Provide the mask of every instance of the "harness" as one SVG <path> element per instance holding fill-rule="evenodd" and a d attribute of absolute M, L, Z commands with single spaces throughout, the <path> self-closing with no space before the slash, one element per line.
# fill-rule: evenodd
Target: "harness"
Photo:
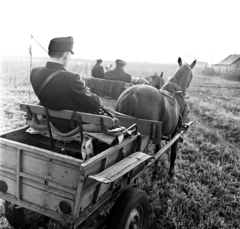
<path fill-rule="evenodd" d="M 184 121 L 186 117 L 189 112 L 189 109 L 187 104 L 184 98 L 185 93 L 183 92 L 182 91 L 178 84 L 173 81 L 168 81 L 164 86 L 164 87 L 160 89 L 161 92 L 166 96 L 167 96 L 173 100 L 176 104 L 179 110 L 179 119 L 178 123 L 177 128 L 180 128 L 185 125 L 184 124 L 183 121 Z M 184 106 L 183 113 L 180 112 L 180 106 L 176 98 L 176 97 L 177 93 L 183 101 L 184 102 Z M 164 89 L 168 85 L 174 89 L 173 91 L 168 91 Z M 167 138 L 172 135 L 172 133 L 175 131 L 173 130 L 166 139 Z M 165 137 L 164 135 L 163 137 Z"/>

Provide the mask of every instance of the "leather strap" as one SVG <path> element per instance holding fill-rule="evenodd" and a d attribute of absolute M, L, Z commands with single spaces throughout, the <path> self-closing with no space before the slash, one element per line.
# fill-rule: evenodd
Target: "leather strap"
<path fill-rule="evenodd" d="M 38 97 L 39 97 L 43 89 L 50 80 L 59 73 L 61 72 L 65 72 L 63 70 L 59 70 L 54 72 L 49 76 L 48 76 L 40 86 L 37 91 L 36 94 Z"/>

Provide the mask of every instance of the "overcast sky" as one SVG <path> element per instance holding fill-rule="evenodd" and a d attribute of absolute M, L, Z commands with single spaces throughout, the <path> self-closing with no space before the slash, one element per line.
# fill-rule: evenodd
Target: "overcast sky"
<path fill-rule="evenodd" d="M 189 62 L 196 58 L 200 61 L 206 61 L 210 63 L 219 62 L 230 54 L 240 54 L 240 1 L 236 0 L 165 0 L 85 0 L 7 0 L 0 3 L 1 36 L 0 41 L 0 55 L 28 55 L 31 34 L 47 51 L 49 42 L 53 37 L 73 36 L 75 57 L 80 57 L 86 59 L 94 59 L 115 60 L 119 58 L 128 61 L 172 62 L 177 60 L 178 56 Z M 32 56 L 47 56 L 46 52 L 32 39 Z"/>

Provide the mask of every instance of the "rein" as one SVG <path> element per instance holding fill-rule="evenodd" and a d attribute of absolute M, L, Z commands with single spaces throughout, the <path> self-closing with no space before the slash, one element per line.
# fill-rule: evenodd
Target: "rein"
<path fill-rule="evenodd" d="M 126 115 L 124 114 L 116 111 L 106 107 L 103 109 L 107 112 L 106 113 L 108 112 L 111 113 L 115 115 L 123 116 L 124 117 L 129 117 L 137 119 L 135 118 L 137 117 Z"/>

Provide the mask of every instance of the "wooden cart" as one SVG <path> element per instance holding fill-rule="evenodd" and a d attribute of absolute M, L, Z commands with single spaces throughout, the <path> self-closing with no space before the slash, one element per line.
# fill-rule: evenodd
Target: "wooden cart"
<path fill-rule="evenodd" d="M 148 228 L 149 210 L 148 198 L 145 192 L 136 187 L 136 181 L 137 177 L 150 166 L 182 135 L 184 131 L 178 135 L 153 156 L 143 152 L 146 145 L 143 136 L 149 136 L 157 143 L 161 140 L 161 122 L 122 117 L 120 121 L 122 125 L 136 130 L 126 136 L 122 142 L 108 146 L 99 144 L 96 149 L 101 151 L 93 157 L 85 161 L 77 158 L 74 155 L 80 152 L 79 145 L 70 143 L 64 144 L 40 135 L 33 135 L 26 132 L 29 125 L 0 135 L 0 198 L 5 200 L 5 214 L 10 224 L 15 228 L 25 225 L 29 226 L 43 216 L 57 220 L 62 222 L 71 228 L 98 228 L 106 224 L 108 228 Z M 20 107 L 24 110 L 32 113 L 71 120 L 80 121 L 87 123 L 102 124 L 106 127 L 114 126 L 114 120 L 110 117 L 77 112 L 73 117 L 73 111 L 58 111 L 48 110 L 41 106 L 21 103 Z M 102 212 L 113 204 L 110 213 L 107 218 Z M 71 155 L 63 155 L 66 150 Z"/>

